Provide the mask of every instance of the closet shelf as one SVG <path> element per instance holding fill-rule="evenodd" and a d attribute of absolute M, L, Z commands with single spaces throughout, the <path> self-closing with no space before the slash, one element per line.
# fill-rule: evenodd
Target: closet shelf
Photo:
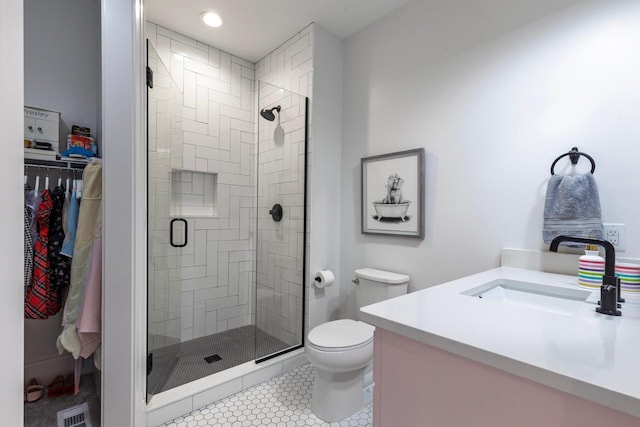
<path fill-rule="evenodd" d="M 90 159 L 77 159 L 65 158 L 57 160 L 49 160 L 33 159 L 25 158 L 24 161 L 25 166 L 30 166 L 49 167 L 71 169 L 84 169 L 87 164 L 89 163 Z"/>

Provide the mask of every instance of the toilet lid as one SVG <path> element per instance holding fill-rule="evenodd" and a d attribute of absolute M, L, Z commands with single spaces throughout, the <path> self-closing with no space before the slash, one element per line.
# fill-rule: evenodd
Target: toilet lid
<path fill-rule="evenodd" d="M 333 348 L 350 347 L 362 344 L 373 339 L 373 334 L 375 327 L 366 323 L 349 319 L 340 319 L 342 320 L 331 321 L 320 325 L 312 329 L 308 335 L 308 340 L 310 344 L 320 347 Z"/>

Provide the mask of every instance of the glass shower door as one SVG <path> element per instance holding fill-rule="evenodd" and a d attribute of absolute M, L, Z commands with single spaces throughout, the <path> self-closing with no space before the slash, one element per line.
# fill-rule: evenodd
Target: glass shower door
<path fill-rule="evenodd" d="M 182 94 L 166 67 L 152 46 L 148 42 L 148 75 L 152 77 L 147 89 L 148 165 L 147 169 L 148 195 L 148 258 L 147 363 L 147 394 L 148 398 L 159 391 L 171 371 L 179 353 L 181 337 L 181 308 L 180 277 L 175 277 L 176 266 L 180 265 L 184 245 L 187 239 L 186 227 L 172 215 L 170 204 L 172 173 L 172 145 L 181 127 L 181 115 Z"/>
<path fill-rule="evenodd" d="M 305 288 L 304 284 L 305 270 L 306 177 L 307 121 L 308 98 L 264 82 L 259 82 L 258 93 L 258 141 L 256 291 L 255 295 L 256 325 L 255 348 L 257 363 L 303 345 Z"/>
<path fill-rule="evenodd" d="M 168 49 L 157 51 L 148 46 L 148 65 L 153 74 L 153 87 L 148 89 L 148 362 L 147 393 L 149 398 L 155 394 L 248 362 L 258 362 L 301 346 L 303 342 L 304 312 L 307 101 L 305 97 L 268 84 L 255 82 L 236 69 L 243 90 L 232 96 L 207 87 L 213 77 L 198 74 L 207 67 L 186 69 L 179 54 Z M 256 113 L 256 95 L 260 108 Z"/>

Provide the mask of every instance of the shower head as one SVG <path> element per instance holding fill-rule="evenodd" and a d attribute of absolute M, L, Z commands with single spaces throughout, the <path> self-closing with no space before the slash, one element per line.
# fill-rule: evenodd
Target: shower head
<path fill-rule="evenodd" d="M 275 116 L 273 112 L 275 110 L 278 114 L 281 110 L 281 106 L 279 105 L 270 109 L 265 109 L 261 110 L 260 115 L 264 118 L 269 121 L 273 121 L 275 118 Z"/>

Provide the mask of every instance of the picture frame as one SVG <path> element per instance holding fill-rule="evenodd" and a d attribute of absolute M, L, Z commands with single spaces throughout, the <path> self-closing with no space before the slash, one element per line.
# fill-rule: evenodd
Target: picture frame
<path fill-rule="evenodd" d="M 424 191 L 425 169 L 425 152 L 424 148 L 415 149 L 361 158 L 361 233 L 412 237 L 424 239 Z"/>

